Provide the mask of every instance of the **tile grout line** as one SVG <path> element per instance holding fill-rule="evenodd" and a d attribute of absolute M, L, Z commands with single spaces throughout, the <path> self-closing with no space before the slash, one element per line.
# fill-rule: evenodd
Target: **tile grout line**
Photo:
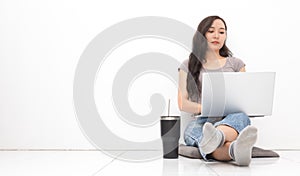
<path fill-rule="evenodd" d="M 2 151 L 30 151 L 28 152 L 33 151 L 127 151 L 125 152 L 130 151 L 159 151 L 157 150 L 140 150 L 142 149 L 136 150 L 135 149 L 129 150 L 125 150 L 119 149 L 121 150 L 115 149 L 117 150 L 107 149 L 0 149 L 0 153 Z"/>
<path fill-rule="evenodd" d="M 298 164 L 296 163 L 300 163 L 300 162 L 297 161 L 293 159 L 288 158 L 290 157 L 280 156 L 280 158 L 286 160 L 290 162 Z"/>
<path fill-rule="evenodd" d="M 212 172 L 216 174 L 216 176 L 220 176 L 219 173 L 212 168 L 207 164 L 204 163 L 205 166 L 209 168 Z"/>
<path fill-rule="evenodd" d="M 34 149 L 26 148 L 0 148 L 0 151 L 158 151 L 160 150 L 152 149 L 126 149 L 128 150 L 120 149 L 90 149 L 72 148 L 38 148 Z M 282 151 L 288 151 L 286 152 L 293 151 L 300 151 L 300 149 L 269 149 L 267 150 Z"/>
<path fill-rule="evenodd" d="M 92 175 L 92 176 L 96 176 L 97 175 L 109 165 L 115 161 L 116 159 L 128 151 L 123 151 L 125 152 L 122 152 L 118 155 L 116 156 L 109 162 L 103 166 L 97 171 L 93 174 Z"/>

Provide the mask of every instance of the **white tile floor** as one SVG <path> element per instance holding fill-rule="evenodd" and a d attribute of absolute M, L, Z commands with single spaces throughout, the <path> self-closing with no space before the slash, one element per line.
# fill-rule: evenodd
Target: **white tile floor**
<path fill-rule="evenodd" d="M 172 176 L 199 175 L 203 176 L 207 175 L 226 176 L 231 176 L 235 175 L 242 176 L 281 175 L 285 174 L 299 176 L 300 174 L 300 150 L 298 151 L 276 151 L 282 156 L 279 158 L 261 158 L 253 159 L 251 165 L 248 167 L 238 167 L 231 163 L 210 162 L 208 163 L 202 160 L 185 158 L 180 156 L 178 159 L 158 159 L 146 162 L 131 162 L 119 160 L 120 157 L 133 152 L 143 153 L 148 151 L 116 151 L 116 157 L 110 157 L 100 151 L 0 151 L 0 175 L 3 176 L 27 175 L 32 176 L 38 175 L 39 176 L 43 175 L 60 176 L 107 176 L 123 175 L 138 176 Z"/>

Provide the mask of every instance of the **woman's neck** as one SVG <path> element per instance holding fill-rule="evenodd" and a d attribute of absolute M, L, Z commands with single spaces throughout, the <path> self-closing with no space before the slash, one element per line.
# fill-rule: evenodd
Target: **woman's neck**
<path fill-rule="evenodd" d="M 209 50 L 206 54 L 206 60 L 207 62 L 212 61 L 219 60 L 220 59 L 224 59 L 224 57 L 222 57 L 219 53 L 219 51 L 214 51 L 216 52 L 210 51 Z"/>
<path fill-rule="evenodd" d="M 226 57 L 221 56 L 218 51 L 217 53 L 215 52 L 207 52 L 206 55 L 206 63 L 203 64 L 203 67 L 206 69 L 218 69 L 223 67 L 226 63 Z"/>

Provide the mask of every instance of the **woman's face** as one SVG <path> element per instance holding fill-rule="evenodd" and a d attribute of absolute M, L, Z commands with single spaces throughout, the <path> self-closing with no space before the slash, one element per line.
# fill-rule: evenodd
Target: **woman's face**
<path fill-rule="evenodd" d="M 223 46 L 225 42 L 227 36 L 225 28 L 225 24 L 219 19 L 215 19 L 211 26 L 206 33 L 205 36 L 207 40 L 209 48 L 215 51 L 219 51 Z"/>

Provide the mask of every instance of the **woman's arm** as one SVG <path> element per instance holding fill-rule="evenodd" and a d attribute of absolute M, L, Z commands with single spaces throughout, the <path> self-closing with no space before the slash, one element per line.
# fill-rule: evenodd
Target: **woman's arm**
<path fill-rule="evenodd" d="M 198 114 L 201 113 L 201 104 L 193 102 L 188 99 L 188 93 L 186 87 L 187 77 L 187 73 L 182 70 L 179 70 L 179 79 L 178 96 L 178 105 L 180 110 L 183 111 L 190 113 L 194 113 Z"/>

